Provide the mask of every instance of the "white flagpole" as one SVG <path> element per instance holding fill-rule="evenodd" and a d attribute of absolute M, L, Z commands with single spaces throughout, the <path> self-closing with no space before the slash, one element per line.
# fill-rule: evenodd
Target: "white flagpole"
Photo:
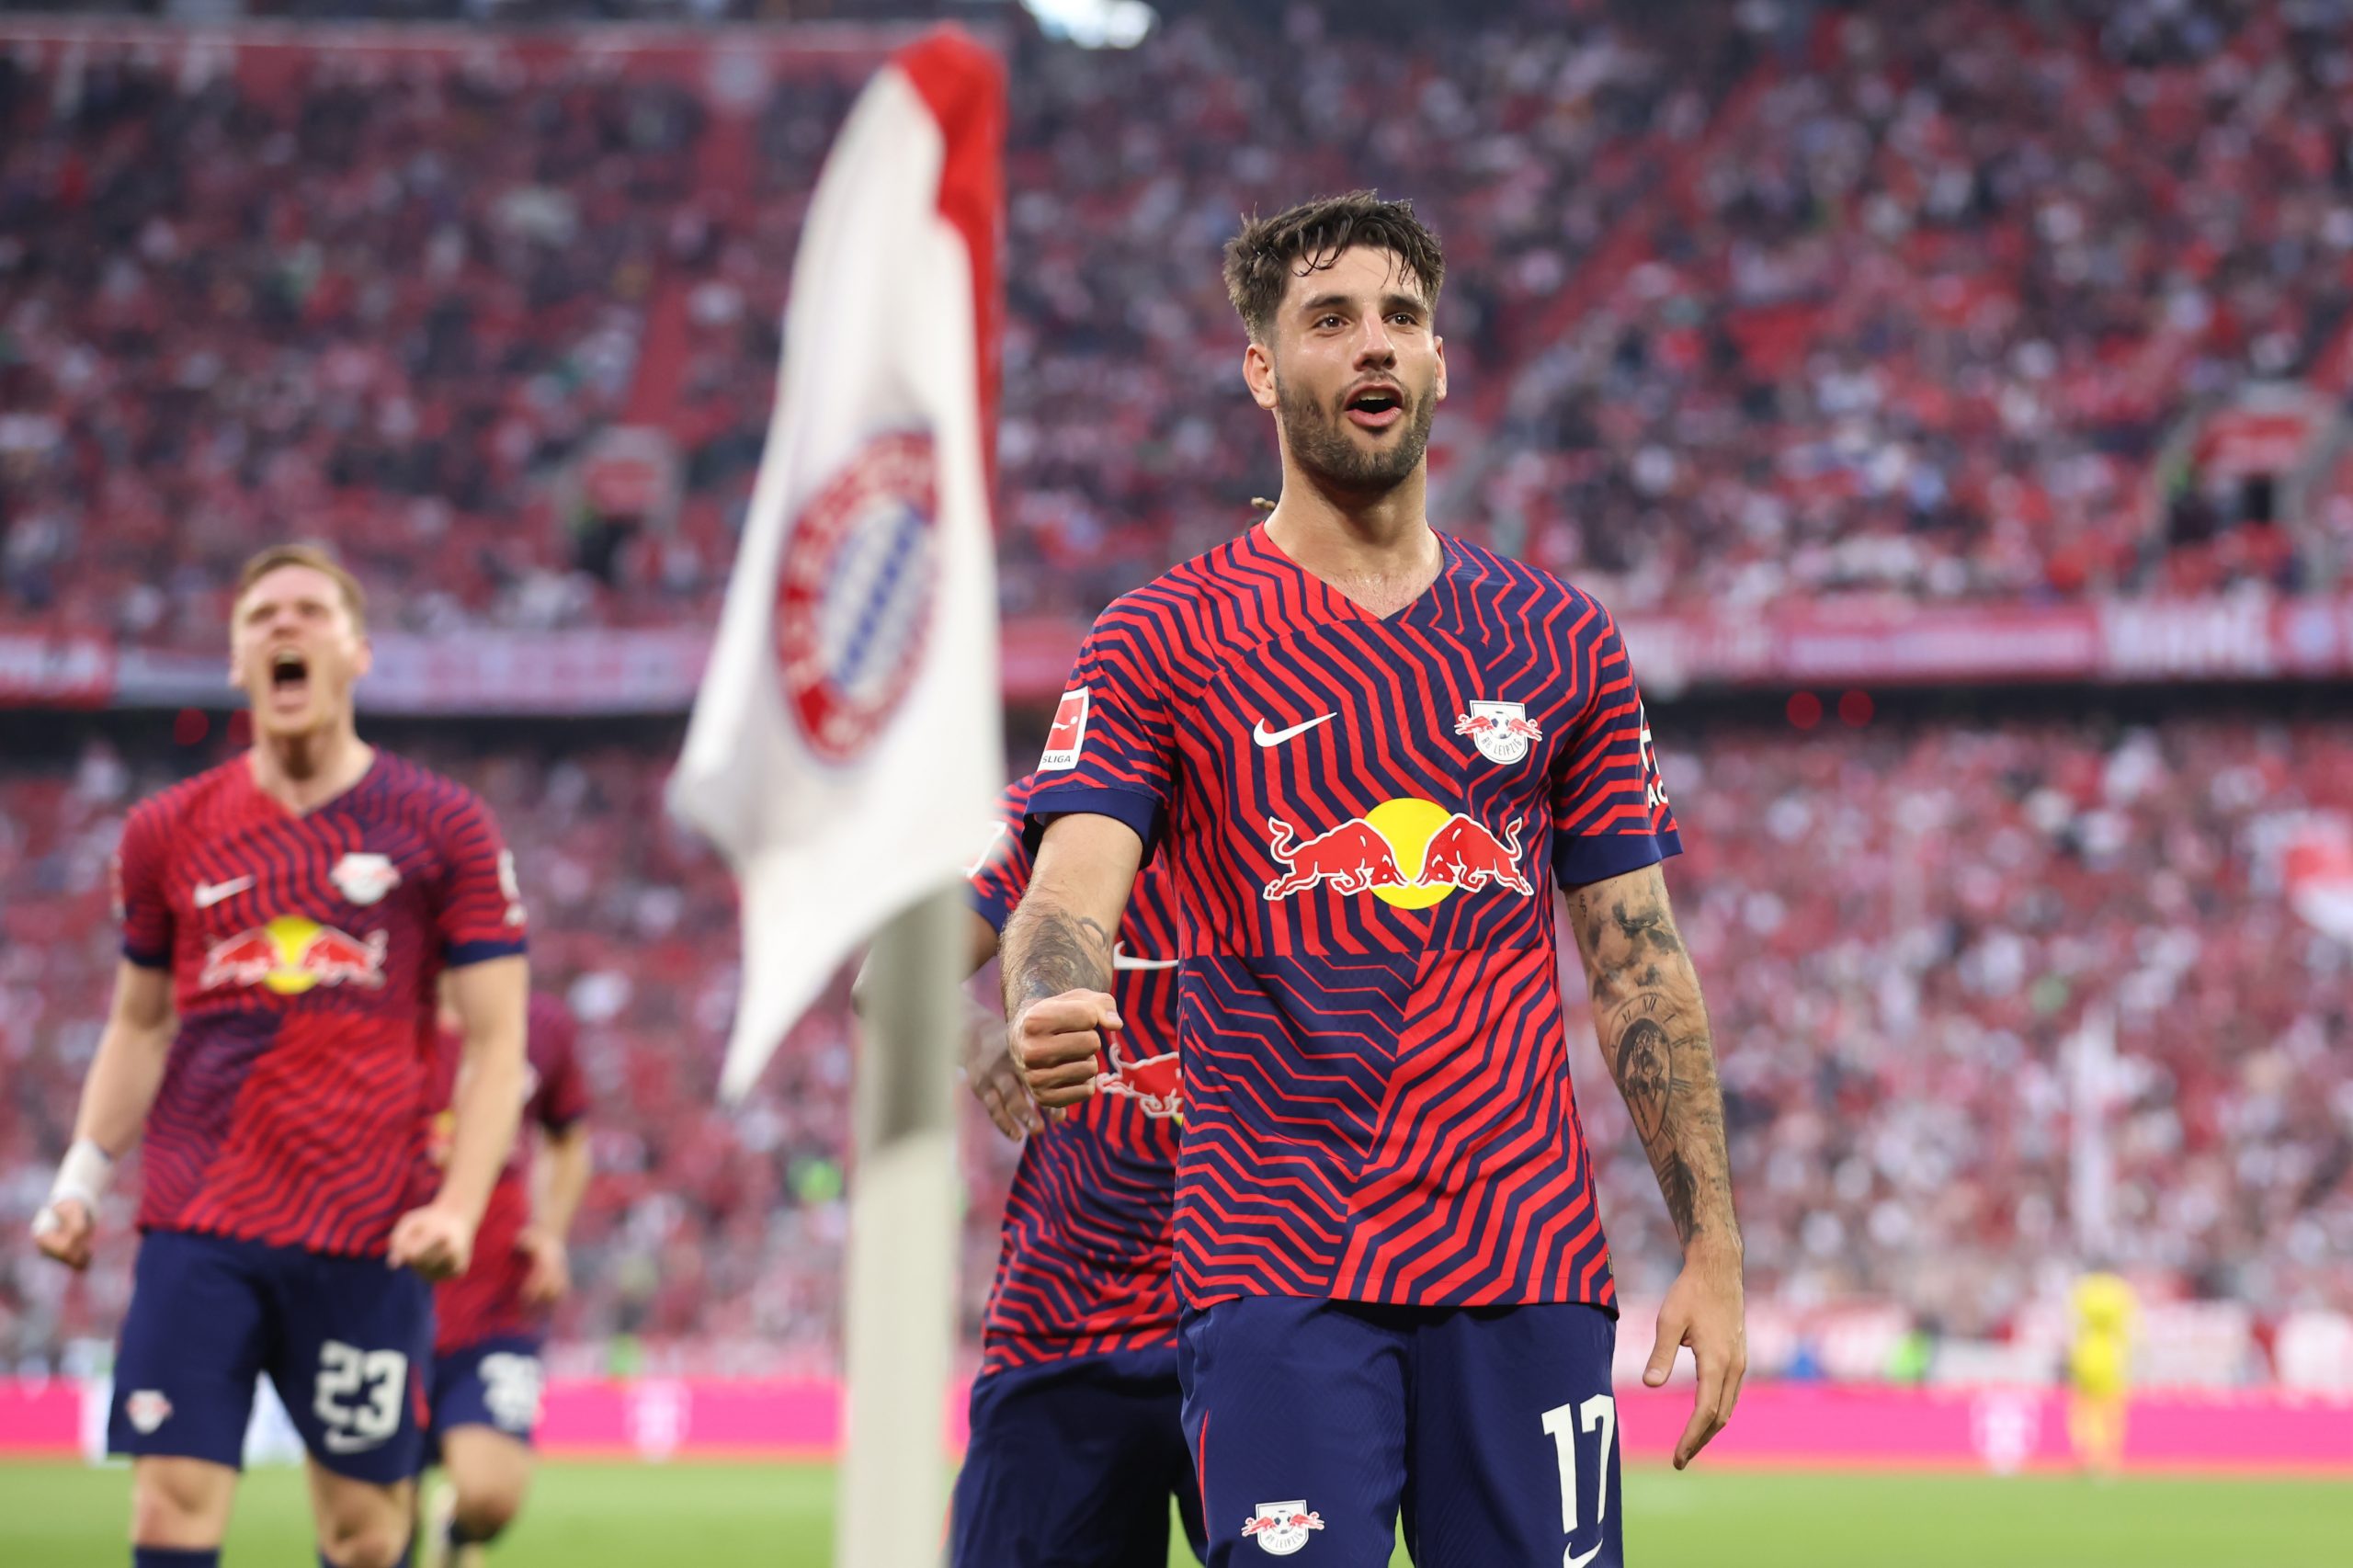
<path fill-rule="evenodd" d="M 944 1416 L 956 1313 L 957 1207 L 953 1104 L 961 972 L 968 914 L 961 887 L 949 887 L 923 899 L 892 919 L 877 939 L 867 981 L 865 1033 L 855 1093 L 855 1164 L 850 1177 L 847 1310 L 847 1444 L 838 1486 L 837 1568 L 912 1568 L 939 1561 L 946 1473 Z"/>

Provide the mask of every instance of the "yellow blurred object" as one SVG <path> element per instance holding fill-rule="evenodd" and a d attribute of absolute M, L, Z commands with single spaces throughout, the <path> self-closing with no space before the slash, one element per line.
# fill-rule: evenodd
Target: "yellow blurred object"
<path fill-rule="evenodd" d="M 2131 1369 L 2131 1341 L 2137 1316 L 2137 1301 L 2131 1285 L 2113 1273 L 2097 1272 L 2081 1277 L 2073 1290 L 2071 1304 L 2075 1322 L 2067 1365 L 2073 1391 L 2069 1420 L 2070 1435 L 2079 1460 L 2097 1473 L 2112 1474 L 2120 1467 L 2124 1446 Z"/>

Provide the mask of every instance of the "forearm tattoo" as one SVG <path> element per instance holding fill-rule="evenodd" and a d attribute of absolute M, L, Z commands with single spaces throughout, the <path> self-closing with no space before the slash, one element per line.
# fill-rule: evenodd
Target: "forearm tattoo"
<path fill-rule="evenodd" d="M 1023 902 L 1005 928 L 1003 972 L 1006 1016 L 1012 1019 L 1029 1003 L 1075 990 L 1108 991 L 1112 976 L 1111 938 L 1101 924 L 1089 917 L 1033 898 Z"/>
<path fill-rule="evenodd" d="M 1658 882 L 1611 885 L 1606 902 L 1597 889 L 1580 889 L 1570 895 L 1571 913 L 1588 974 L 1600 1048 L 1645 1150 L 1678 1235 L 1687 1248 L 1702 1234 L 1738 1241 L 1730 1189 L 1722 1097 L 1709 1028 L 1698 982 Z"/>

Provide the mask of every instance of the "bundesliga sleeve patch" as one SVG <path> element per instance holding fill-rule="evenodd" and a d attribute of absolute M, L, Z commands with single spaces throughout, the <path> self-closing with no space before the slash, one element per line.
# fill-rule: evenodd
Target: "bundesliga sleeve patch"
<path fill-rule="evenodd" d="M 1083 751 L 1089 710 L 1089 688 L 1083 687 L 1063 694 L 1039 764 L 1039 771 L 1069 770 L 1078 766 Z"/>

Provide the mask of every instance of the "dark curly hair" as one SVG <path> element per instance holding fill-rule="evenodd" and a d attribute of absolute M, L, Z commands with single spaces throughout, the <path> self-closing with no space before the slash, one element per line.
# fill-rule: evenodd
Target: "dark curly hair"
<path fill-rule="evenodd" d="M 1291 279 L 1333 266 L 1345 251 L 1357 245 L 1389 250 L 1399 258 L 1407 276 L 1423 290 L 1434 306 L 1443 281 L 1444 263 L 1439 239 L 1415 215 L 1410 200 L 1386 200 L 1370 189 L 1301 203 L 1268 218 L 1250 218 L 1224 249 L 1223 275 L 1229 297 L 1254 342 L 1264 343 Z"/>

